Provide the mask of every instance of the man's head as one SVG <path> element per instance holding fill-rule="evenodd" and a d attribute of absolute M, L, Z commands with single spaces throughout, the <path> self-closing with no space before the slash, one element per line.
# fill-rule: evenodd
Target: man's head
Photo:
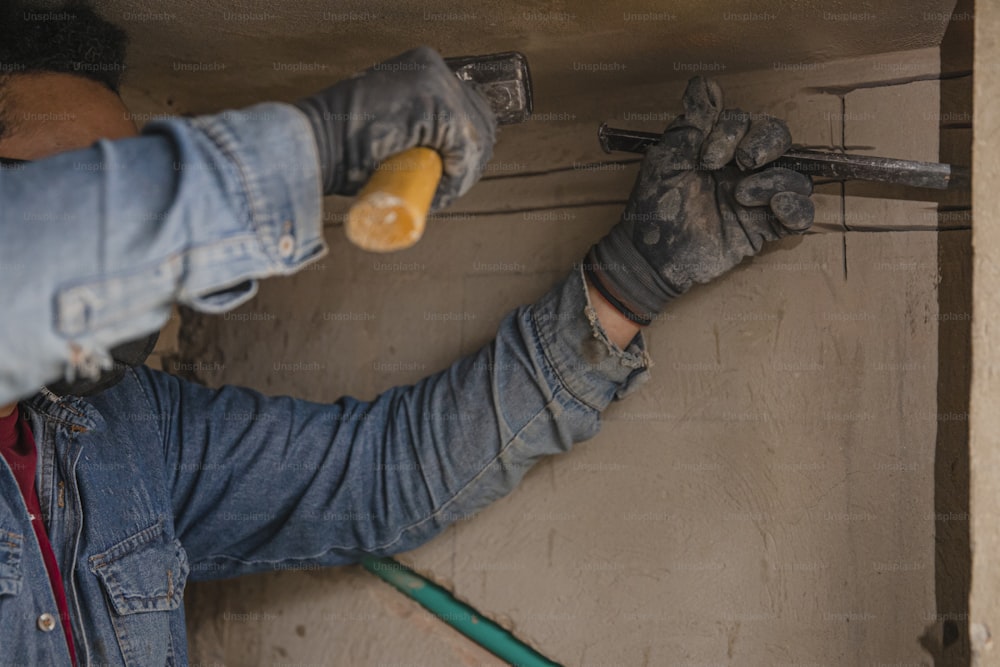
<path fill-rule="evenodd" d="M 15 1 L 4 2 L 0 12 L 0 157 L 36 159 L 60 152 L 85 147 L 102 138 L 114 139 L 134 135 L 136 130 L 117 94 L 125 67 L 124 62 L 127 38 L 123 30 L 101 18 L 83 2 L 69 2 L 59 8 Z"/>

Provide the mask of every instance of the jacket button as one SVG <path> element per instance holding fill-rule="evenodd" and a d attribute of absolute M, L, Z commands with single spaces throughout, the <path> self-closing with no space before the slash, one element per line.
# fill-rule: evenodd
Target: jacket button
<path fill-rule="evenodd" d="M 42 613 L 37 620 L 37 625 L 39 629 L 45 632 L 52 631 L 56 626 L 56 621 L 54 616 L 49 613 Z"/>
<path fill-rule="evenodd" d="M 279 256 L 285 259 L 291 258 L 295 251 L 295 242 L 293 237 L 289 234 L 281 236 L 278 243 L 278 248 Z"/>

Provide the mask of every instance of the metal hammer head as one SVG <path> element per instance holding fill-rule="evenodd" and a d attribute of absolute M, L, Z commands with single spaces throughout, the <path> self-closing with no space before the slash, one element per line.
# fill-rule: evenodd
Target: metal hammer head
<path fill-rule="evenodd" d="M 486 96 L 496 116 L 499 124 L 511 124 L 523 122 L 529 118 L 533 108 L 532 89 L 530 75 L 526 57 L 522 53 L 513 51 L 481 56 L 446 58 L 445 61 L 460 79 L 474 83 Z"/>

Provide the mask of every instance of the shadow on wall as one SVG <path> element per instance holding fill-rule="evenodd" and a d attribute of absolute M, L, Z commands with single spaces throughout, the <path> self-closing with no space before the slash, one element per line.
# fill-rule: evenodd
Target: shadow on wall
<path fill-rule="evenodd" d="M 969 664 L 970 652 L 967 630 L 971 567 L 969 520 L 969 395 L 971 376 L 972 249 L 971 244 L 971 203 L 967 192 L 952 203 L 939 205 L 940 227 L 956 227 L 955 231 L 941 231 L 938 236 L 938 266 L 941 279 L 938 292 L 939 333 L 938 342 L 937 425 L 934 495 L 936 618 L 928 619 L 927 630 L 920 642 L 933 654 L 938 667 L 957 667 Z M 959 0 L 941 45 L 940 160 L 947 163 L 971 165 L 973 33 L 973 0 Z"/>

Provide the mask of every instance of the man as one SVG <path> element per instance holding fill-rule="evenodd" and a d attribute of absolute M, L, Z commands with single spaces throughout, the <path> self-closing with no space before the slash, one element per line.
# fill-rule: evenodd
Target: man
<path fill-rule="evenodd" d="M 492 344 L 414 386 L 391 389 L 369 403 L 346 398 L 325 405 L 231 387 L 213 390 L 135 365 L 175 301 L 211 313 L 229 309 L 253 296 L 256 278 L 293 272 L 322 254 L 321 194 L 355 194 L 380 160 L 414 145 L 434 147 L 445 157 L 445 175 L 435 205 L 444 206 L 476 182 L 491 152 L 495 123 L 479 93 L 454 77 L 434 51 L 419 48 L 294 104 L 265 104 L 219 115 L 154 123 L 138 138 L 116 93 L 125 37 L 90 11 L 75 5 L 59 20 L 38 19 L 55 10 L 16 9 L 0 22 L 0 153 L 10 168 L 0 172 L 0 266 L 5 314 L 0 325 L 0 617 L 3 659 L 31 665 L 142 665 L 186 663 L 182 594 L 187 579 L 223 578 L 287 565 L 331 566 L 412 549 L 450 524 L 510 492 L 533 462 L 596 434 L 601 410 L 645 379 L 647 360 L 639 330 L 692 285 L 716 278 L 771 239 L 806 229 L 812 221 L 809 179 L 781 169 L 746 175 L 786 151 L 791 140 L 783 123 L 722 108 L 722 93 L 712 81 L 692 79 L 684 98 L 685 111 L 645 159 L 623 218 L 559 287 L 504 319 Z"/>

